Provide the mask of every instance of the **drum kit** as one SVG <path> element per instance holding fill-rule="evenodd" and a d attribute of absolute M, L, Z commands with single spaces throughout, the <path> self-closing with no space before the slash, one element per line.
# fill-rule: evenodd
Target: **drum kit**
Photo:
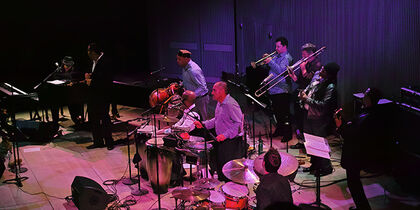
<path fill-rule="evenodd" d="M 264 170 L 263 161 L 264 153 L 254 160 L 248 159 L 237 159 L 227 162 L 222 169 L 224 175 L 232 181 L 222 185 L 217 179 L 203 178 L 198 180 L 189 188 L 179 188 L 174 190 L 172 194 L 174 198 L 182 200 L 181 205 L 176 207 L 179 209 L 256 209 L 256 200 L 255 196 L 250 196 L 250 193 L 248 189 L 248 184 L 259 184 L 260 177 L 268 173 Z M 282 159 L 282 164 L 278 171 L 278 173 L 289 178 L 291 180 L 293 180 L 298 168 L 298 162 L 294 156 L 284 152 L 279 152 Z M 185 207 L 185 202 L 189 202 L 192 204 Z M 196 193 L 195 197 L 190 195 Z"/>
<path fill-rule="evenodd" d="M 237 159 L 227 162 L 223 167 L 222 172 L 231 181 L 223 184 L 216 179 L 206 177 L 196 180 L 193 184 L 188 187 L 179 187 L 174 189 L 171 194 L 176 203 L 176 209 L 255 209 L 256 205 L 256 201 L 255 196 L 250 196 L 248 184 L 258 185 L 260 181 L 260 177 L 268 173 L 264 168 L 263 163 L 264 153 L 254 160 L 248 159 Z M 175 138 L 178 143 L 174 144 L 174 148 L 169 147 L 165 139 L 168 139 L 160 132 L 156 132 L 153 126 L 144 127 L 136 132 L 147 133 L 151 136 L 157 136 L 146 141 L 139 147 L 141 159 L 143 160 L 141 165 L 146 171 L 150 180 L 154 192 L 158 194 L 166 193 L 170 182 L 172 171 L 172 166 L 176 161 L 179 152 L 183 153 L 186 157 L 194 157 L 197 164 L 196 172 L 200 171 L 198 168 L 201 163 L 208 163 L 203 161 L 208 159 L 208 153 L 212 148 L 213 145 L 208 143 L 205 139 L 201 137 L 191 136 L 187 139 L 180 138 L 178 134 L 172 130 L 170 135 Z M 176 97 L 175 93 L 178 89 L 177 85 L 173 84 L 165 89 L 154 91 L 149 98 L 151 107 L 159 107 L 158 104 L 165 104 Z M 296 174 L 299 164 L 295 157 L 285 152 L 279 152 L 282 159 L 282 163 L 278 173 L 293 180 Z M 155 114 L 154 117 L 161 122 L 174 123 L 179 119 L 167 115 Z M 181 201 L 179 205 L 177 203 L 178 199 Z M 191 163 L 189 163 L 192 170 Z"/>

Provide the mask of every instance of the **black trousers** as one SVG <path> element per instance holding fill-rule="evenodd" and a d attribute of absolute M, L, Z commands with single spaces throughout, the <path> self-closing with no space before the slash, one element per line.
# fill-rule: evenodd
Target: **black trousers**
<path fill-rule="evenodd" d="M 275 116 L 277 120 L 276 128 L 276 132 L 277 132 L 281 135 L 279 136 L 284 136 L 291 137 L 292 133 L 292 130 L 290 120 L 290 105 L 291 95 L 288 93 L 280 93 L 282 94 L 278 94 L 270 95 L 269 97 L 272 102 L 272 108 Z"/>
<path fill-rule="evenodd" d="M 68 107 L 69 111 L 72 121 L 76 124 L 83 122 L 83 104 L 69 104 Z M 54 123 L 58 123 L 59 119 L 59 106 L 55 106 L 55 105 L 51 107 L 52 118 Z M 80 116 L 80 120 L 79 118 Z"/>
<path fill-rule="evenodd" d="M 222 170 L 224 165 L 228 162 L 235 159 L 239 159 L 243 157 L 244 155 L 244 149 L 245 141 L 241 138 L 243 137 L 237 137 L 233 139 L 227 139 L 221 142 L 217 142 L 213 143 L 213 148 L 210 152 L 210 165 L 212 169 L 212 170 L 216 169 L 218 175 L 218 179 L 222 181 L 229 181 L 229 179 L 224 175 Z"/>
<path fill-rule="evenodd" d="M 110 104 L 109 102 L 96 101 L 92 101 L 88 103 L 89 122 L 91 123 L 91 125 L 92 135 L 94 143 L 95 144 L 99 145 L 103 145 L 105 140 L 105 145 L 108 146 L 114 145 L 113 144 L 111 125 L 111 122 L 109 114 L 109 110 Z"/>
<path fill-rule="evenodd" d="M 304 118 L 306 109 L 302 108 L 299 102 L 299 100 L 295 100 L 293 104 L 294 106 L 294 114 L 293 118 L 295 126 L 296 126 L 296 130 L 300 130 L 299 131 L 303 136 L 304 128 Z"/>
<path fill-rule="evenodd" d="M 347 181 L 348 186 L 354 202 L 356 206 L 357 209 L 366 210 L 370 210 L 371 208 L 365 194 L 360 178 L 360 169 L 352 167 L 346 169 Z"/>

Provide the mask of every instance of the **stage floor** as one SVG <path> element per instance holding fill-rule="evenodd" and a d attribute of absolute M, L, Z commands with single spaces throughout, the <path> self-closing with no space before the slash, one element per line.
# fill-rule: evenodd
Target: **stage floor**
<path fill-rule="evenodd" d="M 149 182 L 142 179 L 140 184 L 150 192 L 142 196 L 131 196 L 131 190 L 137 189 L 137 185 L 128 186 L 120 182 L 114 187 L 106 186 L 102 184 L 105 180 L 116 180 L 128 176 L 127 145 L 117 145 L 113 150 L 109 151 L 105 148 L 87 150 L 85 147 L 91 144 L 89 131 L 73 131 L 71 119 L 60 122 L 64 135 L 48 143 L 43 144 L 31 143 L 25 143 L 20 149 L 20 156 L 23 162 L 22 166 L 29 170 L 21 175 L 29 178 L 23 182 L 23 187 L 19 188 L 13 184 L 3 184 L 4 180 L 14 178 L 14 173 L 6 170 L 0 181 L 0 209 L 77 209 L 72 202 L 67 202 L 64 197 L 71 195 L 71 185 L 75 176 L 84 176 L 97 182 L 109 193 L 117 193 L 121 204 L 128 199 L 135 199 L 137 203 L 129 208 L 134 209 L 151 209 L 158 208 L 157 195 L 153 193 Z M 362 180 L 366 194 L 373 209 L 414 209 L 419 208 L 420 199 L 402 192 L 392 178 L 384 176 Z M 333 209 L 346 209 L 354 205 L 345 180 L 326 187 L 321 188 L 321 201 Z M 328 184 L 336 180 L 345 179 L 345 171 L 340 167 L 341 141 L 333 136 L 328 140 L 331 146 L 334 170 L 332 174 L 321 178 L 321 185 Z M 294 202 L 297 205 L 304 203 L 310 203 L 315 201 L 315 188 L 301 187 L 295 183 L 291 183 Z M 143 110 L 119 105 L 119 111 L 122 121 L 136 118 Z M 315 177 L 307 173 L 303 173 L 300 167 L 294 182 L 314 186 Z M 168 193 L 161 195 L 161 208 L 175 209 L 175 202 L 170 192 L 176 188 L 170 188 Z M 256 117 L 256 133 L 265 133 L 264 125 L 268 123 L 267 117 L 262 113 L 257 112 Z M 308 167 L 309 158 L 298 150 L 289 149 L 289 153 L 306 162 L 303 166 Z M 125 129 L 115 128 L 113 134 L 114 140 L 125 138 Z M 272 145 L 285 153 L 286 144 L 275 138 Z M 29 113 L 21 113 L 17 115 L 17 119 L 29 119 Z M 270 145 L 269 140 L 264 137 L 264 150 L 268 149 Z M 249 183 L 250 196 L 255 195 L 253 191 L 254 185 Z M 133 143 L 130 147 L 132 158 L 134 154 L 135 148 Z M 132 175 L 137 173 L 136 168 L 132 165 Z M 298 141 L 294 138 L 289 144 L 293 145 Z M 189 186 L 189 182 L 185 181 L 183 186 Z M 69 118 L 66 108 L 64 114 Z M 252 145 L 252 138 L 247 140 Z M 257 156 L 253 154 L 252 159 Z"/>

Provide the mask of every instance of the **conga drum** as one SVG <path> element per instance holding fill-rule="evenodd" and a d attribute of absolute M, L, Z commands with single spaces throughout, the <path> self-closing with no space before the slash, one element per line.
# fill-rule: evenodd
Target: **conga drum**
<path fill-rule="evenodd" d="M 160 138 L 157 139 L 157 144 L 155 144 L 155 139 L 153 138 L 146 142 L 147 150 L 147 163 L 146 165 L 149 178 L 154 194 L 162 194 L 167 192 L 170 183 L 172 167 L 172 161 L 175 155 L 172 151 L 163 146 L 163 140 Z M 158 161 L 159 168 L 157 173 L 157 165 L 156 161 Z M 159 184 L 157 181 L 157 174 L 159 175 Z"/>

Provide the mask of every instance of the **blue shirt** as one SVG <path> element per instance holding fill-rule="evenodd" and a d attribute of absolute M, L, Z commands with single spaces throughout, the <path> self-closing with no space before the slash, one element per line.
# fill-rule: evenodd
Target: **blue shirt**
<path fill-rule="evenodd" d="M 191 60 L 189 62 L 183 70 L 182 76 L 183 80 L 183 84 L 186 89 L 195 92 L 196 97 L 199 97 L 204 95 L 209 92 L 208 91 L 204 75 L 202 70 L 196 63 Z"/>
<path fill-rule="evenodd" d="M 234 98 L 233 98 L 228 94 L 222 103 L 218 102 L 215 111 L 215 117 L 209 120 L 202 122 L 208 130 L 209 129 L 215 128 L 216 134 L 218 135 L 222 134 L 228 139 L 232 139 L 238 136 L 243 136 L 242 126 L 243 116 L 241 109 L 239 105 Z"/>
<path fill-rule="evenodd" d="M 269 68 L 270 66 L 269 74 L 273 74 L 274 77 L 277 76 L 287 70 L 287 66 L 289 66 L 292 61 L 292 57 L 291 56 L 288 52 L 284 52 L 284 53 L 279 54 L 271 60 L 268 64 Z M 271 95 L 283 93 L 289 93 L 290 91 L 290 83 L 289 85 L 285 79 L 269 90 L 269 94 Z"/>

